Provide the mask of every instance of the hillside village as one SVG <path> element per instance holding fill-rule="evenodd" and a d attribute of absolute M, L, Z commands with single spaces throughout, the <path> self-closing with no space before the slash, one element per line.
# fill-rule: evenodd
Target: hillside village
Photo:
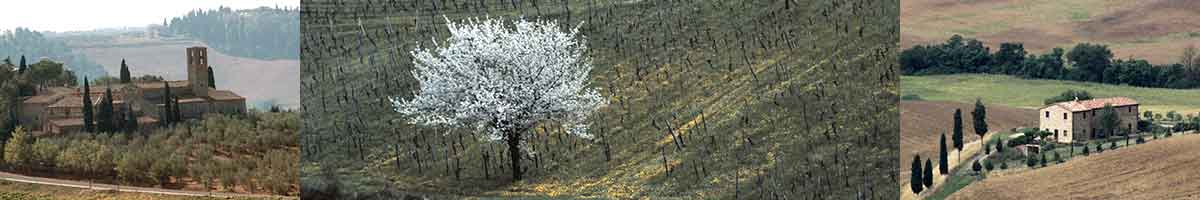
<path fill-rule="evenodd" d="M 156 82 L 148 81 L 137 82 L 122 80 L 118 83 L 92 86 L 76 87 L 37 85 L 33 96 L 22 96 L 18 111 L 20 125 L 32 131 L 53 134 L 82 131 L 86 129 L 96 131 L 86 123 L 99 124 L 90 119 L 85 119 L 85 113 L 93 113 L 94 118 L 99 118 L 101 114 L 93 111 L 105 105 L 101 103 L 111 101 L 111 119 L 116 119 L 121 122 L 112 122 L 120 126 L 145 127 L 155 127 L 165 119 L 196 119 L 207 113 L 238 114 L 247 112 L 245 98 L 231 91 L 215 89 L 210 66 L 208 64 L 206 47 L 191 47 L 186 50 L 188 79 Z M 136 119 L 136 124 L 131 123 Z"/>

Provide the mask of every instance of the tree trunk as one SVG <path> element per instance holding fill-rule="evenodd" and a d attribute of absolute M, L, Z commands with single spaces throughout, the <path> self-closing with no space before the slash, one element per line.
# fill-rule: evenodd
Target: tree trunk
<path fill-rule="evenodd" d="M 513 181 L 514 182 L 521 180 L 522 173 L 520 163 L 520 149 L 519 145 L 520 139 L 520 133 L 515 130 L 508 130 L 506 134 L 507 134 L 507 141 L 510 160 L 510 165 Z"/>

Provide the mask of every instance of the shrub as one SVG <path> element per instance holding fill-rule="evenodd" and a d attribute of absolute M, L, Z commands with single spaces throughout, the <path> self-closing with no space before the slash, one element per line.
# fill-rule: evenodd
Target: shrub
<path fill-rule="evenodd" d="M 985 169 L 989 171 L 992 171 L 994 168 L 994 166 L 991 160 L 985 160 L 984 165 Z"/>

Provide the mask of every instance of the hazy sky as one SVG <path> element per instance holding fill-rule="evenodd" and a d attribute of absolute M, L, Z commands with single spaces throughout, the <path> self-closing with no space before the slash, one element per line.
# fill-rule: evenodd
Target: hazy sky
<path fill-rule="evenodd" d="M 39 31 L 77 31 L 101 28 L 130 27 L 139 27 L 151 24 L 161 24 L 164 19 L 184 15 L 189 11 L 197 9 L 214 9 L 220 6 L 231 7 L 235 9 L 245 9 L 263 6 L 298 7 L 300 0 L 18 0 L 14 1 L 5 1 L 0 7 L 0 30 L 8 30 L 18 27 L 24 27 Z"/>

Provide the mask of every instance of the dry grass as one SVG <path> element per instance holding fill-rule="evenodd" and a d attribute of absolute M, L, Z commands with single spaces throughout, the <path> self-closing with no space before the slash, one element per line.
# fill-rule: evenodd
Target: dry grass
<path fill-rule="evenodd" d="M 1007 175 L 992 176 L 984 180 L 973 184 L 954 194 L 950 199 L 1195 199 L 1200 198 L 1200 174 L 1195 172 L 1200 165 L 1200 135 L 1190 134 L 1167 139 L 1153 140 L 1145 144 L 1132 146 L 1074 159 L 1065 163 L 1035 170 L 1025 171 Z"/>

